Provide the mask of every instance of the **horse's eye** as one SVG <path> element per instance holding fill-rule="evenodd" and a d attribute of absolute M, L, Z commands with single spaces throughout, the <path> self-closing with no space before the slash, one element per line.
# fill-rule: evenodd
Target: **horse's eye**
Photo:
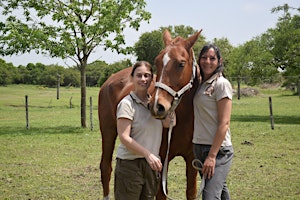
<path fill-rule="evenodd" d="M 179 66 L 182 67 L 186 66 L 185 65 L 185 62 L 183 61 L 184 62 L 180 62 Z"/>

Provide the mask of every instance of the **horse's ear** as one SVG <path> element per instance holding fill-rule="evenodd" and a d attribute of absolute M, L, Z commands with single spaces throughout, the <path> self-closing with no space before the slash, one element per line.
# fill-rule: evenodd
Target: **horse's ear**
<path fill-rule="evenodd" d="M 197 32 L 191 36 L 187 39 L 186 40 L 186 45 L 185 45 L 187 50 L 191 49 L 197 40 L 199 36 L 202 31 L 202 28 L 201 30 Z"/>
<path fill-rule="evenodd" d="M 163 39 L 165 46 L 169 45 L 171 43 L 172 39 L 170 32 L 166 29 L 163 33 Z"/>

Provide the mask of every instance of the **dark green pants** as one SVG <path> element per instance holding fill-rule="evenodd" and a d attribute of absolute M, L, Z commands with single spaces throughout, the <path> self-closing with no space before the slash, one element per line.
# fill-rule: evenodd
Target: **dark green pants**
<path fill-rule="evenodd" d="M 153 171 L 145 159 L 141 157 L 141 159 L 130 160 L 126 160 L 118 159 L 117 160 L 115 171 L 115 181 L 114 190 L 115 200 L 153 200 L 155 197 L 158 189 L 158 185 L 160 180 L 160 176 L 157 172 Z"/>

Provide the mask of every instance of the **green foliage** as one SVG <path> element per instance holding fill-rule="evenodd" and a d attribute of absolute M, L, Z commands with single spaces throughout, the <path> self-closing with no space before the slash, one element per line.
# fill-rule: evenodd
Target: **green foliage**
<path fill-rule="evenodd" d="M 46 72 L 47 69 L 45 65 L 40 63 L 35 64 L 31 63 L 27 64 L 26 68 L 28 71 L 30 75 L 29 83 L 28 81 L 27 84 L 45 84 L 45 81 L 47 80 L 43 80 L 44 78 L 44 74 L 48 72 Z"/>
<path fill-rule="evenodd" d="M 300 32 L 300 16 L 299 14 L 300 10 L 298 7 L 298 15 L 291 16 L 290 9 L 297 9 L 289 7 L 286 3 L 284 5 L 273 8 L 273 12 L 283 11 L 283 16 L 279 18 L 277 23 L 276 28 L 267 30 L 272 35 L 272 39 L 270 43 L 270 48 L 271 52 L 274 57 L 273 61 L 276 68 L 280 68 L 283 72 L 287 79 L 285 84 L 292 83 L 296 84 L 298 80 L 294 75 L 300 75 L 300 36 L 299 38 Z"/>
<path fill-rule="evenodd" d="M 12 84 L 13 82 L 14 77 L 16 73 L 16 69 L 14 67 L 11 63 L 7 64 L 4 60 L 0 59 L 0 85 L 3 86 L 7 85 L 8 84 Z"/>
<path fill-rule="evenodd" d="M 87 85 L 90 86 L 99 86 L 98 83 L 100 78 L 103 73 L 103 72 L 108 65 L 106 62 L 102 61 L 96 61 L 88 65 L 86 72 L 87 80 Z"/>
<path fill-rule="evenodd" d="M 79 71 L 73 68 L 67 68 L 69 69 L 65 69 L 63 74 L 63 78 L 64 78 L 63 84 L 60 85 L 64 86 L 67 86 L 80 87 L 80 75 Z M 88 81 L 87 84 L 89 85 Z"/>
<path fill-rule="evenodd" d="M 112 74 L 117 72 L 125 68 L 132 66 L 132 65 L 131 61 L 127 60 L 123 60 L 110 65 L 104 66 L 106 67 L 101 68 L 101 72 L 100 76 L 98 80 L 98 85 L 101 86 Z"/>
<path fill-rule="evenodd" d="M 30 72 L 29 72 L 25 66 L 21 65 L 17 67 L 17 72 L 14 83 L 17 84 L 30 84 L 31 80 Z"/>
<path fill-rule="evenodd" d="M 63 67 L 54 65 L 51 65 L 47 67 L 41 75 L 41 84 L 48 87 L 56 87 L 58 83 L 58 79 L 61 85 L 63 85 L 64 81 L 64 73 L 65 69 Z"/>
<path fill-rule="evenodd" d="M 71 58 L 79 64 L 83 63 L 97 46 L 104 46 L 125 54 L 129 52 L 130 48 L 123 47 L 125 44 L 123 30 L 127 27 L 138 30 L 140 22 L 150 20 L 151 14 L 143 10 L 146 4 L 143 0 L 139 0 L 131 1 L 127 0 L 117 1 L 97 1 L 93 0 L 64 2 L 59 0 L 36 1 L 28 0 L 16 1 L 18 0 L 8 0 L 0 2 L 3 9 L 3 15 L 7 16 L 6 21 L 0 24 L 0 55 L 9 55 L 28 52 L 35 50 L 39 53 L 47 53 L 54 57 Z M 24 18 L 17 18 L 14 14 L 15 9 L 23 12 Z M 52 23 L 48 20 L 51 19 Z"/>
<path fill-rule="evenodd" d="M 297 85 L 298 79 L 300 72 L 300 36 L 300 16 L 296 14 L 292 16 L 288 9 L 294 9 L 285 4 L 283 6 L 279 6 L 272 9 L 272 12 L 277 12 L 282 11 L 284 12 L 283 16 L 279 18 L 275 29 L 271 29 L 247 42 L 233 49 L 233 50 L 228 56 L 227 74 L 231 77 L 240 77 L 246 84 L 255 85 L 266 83 L 282 83 L 282 78 L 284 82 L 283 85 L 294 84 L 292 85 Z"/>
<path fill-rule="evenodd" d="M 229 73 L 231 77 L 236 77 L 240 76 L 243 81 L 247 84 L 254 85 L 258 85 L 264 83 L 273 83 L 279 81 L 279 73 L 276 68 L 272 65 L 272 61 L 273 57 L 271 53 L 265 49 L 269 48 L 264 42 L 264 38 L 269 36 L 263 35 L 261 37 L 257 37 L 233 50 L 231 54 L 228 55 L 228 59 L 230 62 L 230 66 Z"/>
<path fill-rule="evenodd" d="M 157 30 L 155 30 L 155 31 L 143 33 L 140 37 L 138 41 L 138 42 L 135 43 L 134 47 L 134 51 L 137 57 L 137 60 L 143 60 L 147 61 L 151 64 L 154 65 L 154 62 L 155 58 L 163 48 L 164 46 L 162 38 L 162 32 Z"/>
<path fill-rule="evenodd" d="M 21 66 L 15 67 L 10 63 L 6 63 L 5 61 L 0 59 L 0 85 L 15 84 L 22 84 L 41 85 L 49 87 L 57 87 L 58 77 L 60 81 L 60 86 L 67 86 L 80 87 L 80 72 L 74 67 L 69 68 L 65 68 L 61 66 L 55 65 L 44 65 L 40 63 L 35 63 L 37 64 L 30 63 L 25 66 L 19 65 Z M 86 72 L 86 82 L 88 86 L 101 86 L 107 79 L 111 75 L 123 69 L 132 65 L 131 60 L 123 60 L 110 65 L 103 61 L 96 61 L 90 64 L 88 64 Z"/>
<path fill-rule="evenodd" d="M 214 38 L 212 42 L 214 44 L 220 49 L 222 58 L 223 60 L 223 64 L 225 68 L 225 74 L 227 74 L 227 71 L 230 66 L 229 59 L 232 52 L 234 48 L 230 43 L 228 39 L 227 38 L 223 38 L 219 39 Z"/>

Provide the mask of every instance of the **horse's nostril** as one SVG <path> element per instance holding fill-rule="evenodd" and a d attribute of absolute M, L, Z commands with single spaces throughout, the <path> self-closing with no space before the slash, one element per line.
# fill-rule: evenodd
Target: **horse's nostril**
<path fill-rule="evenodd" d="M 159 104 L 157 106 L 159 114 L 160 113 L 165 112 L 165 107 L 163 105 Z"/>

